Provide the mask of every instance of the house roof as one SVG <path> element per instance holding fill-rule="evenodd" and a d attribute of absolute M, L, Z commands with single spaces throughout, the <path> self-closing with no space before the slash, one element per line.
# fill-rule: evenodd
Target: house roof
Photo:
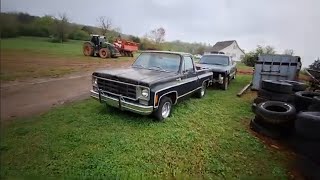
<path fill-rule="evenodd" d="M 231 40 L 229 41 L 220 41 L 215 44 L 212 48 L 208 48 L 207 51 L 214 52 L 218 52 L 225 48 L 229 46 L 234 42 L 235 42 L 235 40 Z"/>

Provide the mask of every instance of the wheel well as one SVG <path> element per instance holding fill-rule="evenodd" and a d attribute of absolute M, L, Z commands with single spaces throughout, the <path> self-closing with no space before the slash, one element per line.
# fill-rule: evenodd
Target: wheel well
<path fill-rule="evenodd" d="M 161 100 L 161 98 L 165 97 L 169 97 L 174 105 L 177 100 L 177 93 L 175 90 L 174 92 L 170 92 L 166 94 L 164 94 L 164 95 L 160 97 L 158 104 L 158 106 Z"/>

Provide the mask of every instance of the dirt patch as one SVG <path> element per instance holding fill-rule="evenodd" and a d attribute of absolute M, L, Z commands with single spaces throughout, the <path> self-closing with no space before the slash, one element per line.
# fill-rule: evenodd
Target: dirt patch
<path fill-rule="evenodd" d="M 132 62 L 133 58 L 124 60 L 120 58 L 114 59 L 101 60 L 100 58 L 85 57 L 73 58 L 64 58 L 25 53 L 25 55 L 9 52 L 1 53 L 1 121 L 15 118 L 31 116 L 45 112 L 52 107 L 72 101 L 84 99 L 89 97 L 89 91 L 91 88 L 91 74 L 94 70 L 129 66 Z M 13 81 L 8 81 L 8 79 L 3 79 L 4 75 L 6 77 L 10 77 L 9 80 L 15 80 Z"/>
<path fill-rule="evenodd" d="M 79 72 L 83 73 L 87 72 L 91 72 L 98 68 L 105 68 L 112 67 L 121 66 L 125 64 L 131 64 L 134 59 L 132 58 L 103 59 L 96 57 L 87 57 L 83 56 L 75 57 L 57 57 L 48 55 L 38 54 L 31 52 L 27 51 L 23 53 L 22 52 L 8 51 L 1 51 L 1 82 L 30 80 L 30 79 L 47 77 L 52 78 L 61 77 L 68 74 Z"/>
<path fill-rule="evenodd" d="M 251 69 L 244 69 L 242 70 L 237 70 L 238 75 L 239 74 L 248 75 L 252 75 L 253 74 L 253 70 Z"/>

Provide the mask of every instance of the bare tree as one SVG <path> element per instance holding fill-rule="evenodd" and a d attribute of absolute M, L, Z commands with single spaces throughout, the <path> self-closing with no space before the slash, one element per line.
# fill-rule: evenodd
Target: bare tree
<path fill-rule="evenodd" d="M 107 32 L 111 30 L 112 26 L 112 21 L 111 19 L 104 16 L 101 16 L 98 18 L 99 26 L 101 30 L 102 35 L 106 36 Z"/>
<path fill-rule="evenodd" d="M 56 24 L 55 32 L 56 30 L 54 37 L 55 35 L 55 40 L 61 42 L 67 41 L 67 37 L 70 30 L 70 26 L 69 19 L 66 14 L 67 13 L 63 13 L 58 15 L 58 18 L 55 19 L 55 26 Z"/>
<path fill-rule="evenodd" d="M 292 49 L 286 49 L 283 54 L 288 55 L 292 55 L 290 56 L 294 55 L 294 50 Z"/>
<path fill-rule="evenodd" d="M 165 34 L 166 32 L 164 28 L 162 27 L 155 29 L 151 31 L 149 37 L 158 44 L 158 43 L 162 43 L 164 40 Z"/>

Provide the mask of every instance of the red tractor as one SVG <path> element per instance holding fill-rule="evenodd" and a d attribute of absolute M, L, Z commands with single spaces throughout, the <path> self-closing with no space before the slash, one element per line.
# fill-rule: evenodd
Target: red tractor
<path fill-rule="evenodd" d="M 133 57 L 133 52 L 138 51 L 138 48 L 139 44 L 131 41 L 128 41 L 124 39 L 121 39 L 120 37 L 116 39 L 113 44 L 114 44 L 115 48 L 117 48 L 121 55 L 122 56 Z"/>

